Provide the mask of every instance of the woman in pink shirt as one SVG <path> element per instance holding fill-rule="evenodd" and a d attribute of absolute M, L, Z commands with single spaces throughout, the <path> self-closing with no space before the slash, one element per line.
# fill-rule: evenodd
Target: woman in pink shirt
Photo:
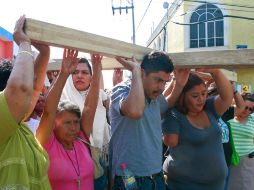
<path fill-rule="evenodd" d="M 97 106 L 99 93 L 99 87 L 101 68 L 101 56 L 96 54 L 92 55 L 91 56 L 93 71 L 91 86 L 85 101 L 82 115 L 78 106 L 70 102 L 60 102 L 58 105 L 62 90 L 69 75 L 75 71 L 78 63 L 77 54 L 78 56 L 78 51 L 65 49 L 63 58 L 62 67 L 58 77 L 54 83 L 46 99 L 46 103 L 44 112 L 42 116 L 40 124 L 36 134 L 37 138 L 47 151 L 50 159 L 50 167 L 48 173 L 51 185 L 53 190 L 61 190 L 65 189 L 78 190 L 93 190 L 93 178 L 94 168 L 89 149 L 84 143 L 77 139 L 77 137 L 87 140 L 91 134 L 95 112 Z"/>

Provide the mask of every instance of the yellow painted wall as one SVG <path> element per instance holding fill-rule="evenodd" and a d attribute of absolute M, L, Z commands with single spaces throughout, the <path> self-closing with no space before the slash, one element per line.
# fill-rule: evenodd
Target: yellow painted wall
<path fill-rule="evenodd" d="M 174 24 L 176 23 L 169 22 L 168 27 L 167 25 L 168 35 L 168 52 L 183 52 L 184 50 L 184 31 L 184 27 L 180 25 Z M 184 13 L 184 6 L 181 6 L 177 11 L 175 14 L 175 16 L 170 20 L 172 21 L 182 23 L 184 23 L 184 16 L 178 16 Z"/>
<path fill-rule="evenodd" d="M 236 45 L 247 45 L 249 50 L 250 49 L 254 49 L 254 21 L 252 20 L 248 20 L 231 18 L 225 18 L 232 21 L 230 23 L 229 37 L 230 35 L 229 42 L 229 48 L 232 49 L 236 49 Z M 240 84 L 244 84 L 251 85 L 252 87 L 252 91 L 253 93 L 254 83 L 254 69 L 247 68 L 245 69 L 238 69 L 236 70 L 238 77 L 238 83 Z M 242 11 L 237 11 L 233 10 L 229 12 L 230 15 L 246 17 L 254 18 L 254 9 L 241 8 L 237 7 L 232 8 L 231 6 L 232 9 L 236 9 L 245 10 L 244 12 Z M 226 1 L 232 4 L 238 4 L 250 6 L 254 6 L 254 1 L 252 0 L 240 0 L 234 1 L 230 0 L 232 1 Z"/>
<path fill-rule="evenodd" d="M 236 49 L 236 45 L 247 45 L 249 49 L 254 49 L 254 20 L 248 20 L 232 18 L 224 18 L 225 44 L 224 49 Z M 168 52 L 200 51 L 208 50 L 210 48 L 192 49 L 188 48 L 189 38 L 188 33 L 189 26 L 178 25 L 171 22 L 167 25 L 168 35 Z M 177 11 L 171 20 L 176 22 L 183 23 L 188 23 L 189 21 L 187 18 L 191 16 L 191 11 L 193 11 L 202 4 L 198 3 L 191 2 L 184 2 L 180 8 Z M 223 5 L 215 5 L 221 8 L 224 15 L 230 15 L 237 16 L 254 18 L 254 9 L 245 8 L 241 7 L 235 7 Z M 252 85 L 252 89 L 254 89 L 254 69 L 245 68 L 247 69 L 236 70 L 238 77 L 238 83 Z M 227 4 L 254 6 L 254 0 L 214 0 L 210 2 L 215 2 Z M 214 47 L 210 50 L 221 49 L 221 47 Z M 179 16 L 184 13 L 187 13 L 186 16 Z"/>

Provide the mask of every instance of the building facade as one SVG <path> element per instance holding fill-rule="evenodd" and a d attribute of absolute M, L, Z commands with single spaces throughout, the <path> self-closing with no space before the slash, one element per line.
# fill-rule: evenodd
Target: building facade
<path fill-rule="evenodd" d="M 171 6 L 171 7 L 153 33 L 147 43 L 149 47 L 162 50 L 169 52 L 181 52 L 204 51 L 224 50 L 233 49 L 241 49 L 245 48 L 252 49 L 254 48 L 254 21 L 250 19 L 254 19 L 254 0 L 240 0 L 236 1 L 230 0 L 219 0 L 201 1 L 187 0 L 183 1 L 177 0 L 173 0 Z M 238 84 L 242 87 L 247 87 L 247 91 L 253 92 L 254 82 L 254 69 L 251 68 L 237 69 L 232 68 L 232 71 L 236 72 L 238 77 Z M 172 6 L 176 9 L 173 12 Z"/>
<path fill-rule="evenodd" d="M 13 54 L 13 38 L 12 33 L 8 32 L 8 31 L 1 27 L 0 28 L 0 59 L 3 59 L 12 60 Z"/>

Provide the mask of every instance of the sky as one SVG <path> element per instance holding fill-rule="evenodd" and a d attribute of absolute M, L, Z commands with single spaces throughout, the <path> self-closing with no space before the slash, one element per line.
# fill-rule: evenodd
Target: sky
<path fill-rule="evenodd" d="M 31 18 L 46 22 L 63 26 L 91 33 L 116 39 L 127 42 L 132 43 L 132 13 L 130 9 L 127 14 L 123 9 L 121 16 L 119 11 L 115 10 L 115 14 L 112 13 L 112 3 L 116 8 L 122 1 L 122 6 L 126 6 L 132 0 L 73 0 L 69 1 L 65 0 L 21 0 L 23 1 L 15 0 L 5 0 L 1 2 L 0 21 L 0 26 L 13 33 L 15 23 L 19 16 L 25 14 L 27 18 Z M 133 0 L 134 4 L 134 8 L 135 28 L 139 30 L 136 31 L 136 44 L 145 46 L 146 42 L 149 38 L 152 30 L 155 29 L 158 24 L 166 12 L 166 9 L 163 8 L 163 2 L 171 2 L 168 0 Z M 105 87 L 109 88 L 113 85 L 111 83 L 112 79 L 112 72 L 104 72 Z M 51 59 L 57 58 L 61 58 L 63 50 L 58 48 L 51 48 Z M 147 9 L 147 12 L 142 21 L 139 27 L 138 26 L 146 10 Z M 81 52 L 78 56 L 82 56 Z M 147 8 L 150 3 L 148 10 Z"/>

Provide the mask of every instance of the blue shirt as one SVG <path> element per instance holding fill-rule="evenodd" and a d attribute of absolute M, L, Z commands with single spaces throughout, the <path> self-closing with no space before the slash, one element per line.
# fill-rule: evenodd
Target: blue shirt
<path fill-rule="evenodd" d="M 229 130 L 227 124 L 221 119 L 223 118 L 219 118 L 218 121 L 218 125 L 221 127 L 222 131 L 222 143 L 228 143 L 229 141 Z"/>
<path fill-rule="evenodd" d="M 149 103 L 147 101 L 145 106 L 143 116 L 139 119 L 132 119 L 122 115 L 120 112 L 120 108 L 122 103 L 127 97 L 129 93 L 131 84 L 130 81 L 127 81 L 122 83 L 114 88 L 111 98 L 110 112 L 110 116 L 112 135 L 110 143 L 110 159 L 113 175 L 121 175 L 121 171 L 120 166 L 124 162 L 127 166 L 127 168 L 133 172 L 135 176 L 149 176 L 156 173 L 160 172 L 162 169 L 162 140 L 161 117 L 161 113 L 165 112 L 168 108 L 168 104 L 163 95 L 158 96 L 157 99 L 153 100 Z"/>
<path fill-rule="evenodd" d="M 204 110 L 207 114 L 211 125 L 208 128 L 200 129 L 193 126 L 188 120 L 186 116 L 175 109 L 168 112 L 162 125 L 164 134 L 179 134 L 179 142 L 177 146 L 169 150 L 171 158 L 166 159 L 163 166 L 165 171 L 170 175 L 168 183 L 170 189 L 175 189 L 184 190 L 188 189 L 201 190 L 224 190 L 224 184 L 227 172 L 227 168 L 224 155 L 222 143 L 221 144 L 222 134 L 221 129 L 218 125 L 218 116 L 214 108 L 214 98 L 212 98 L 207 100 Z"/>

